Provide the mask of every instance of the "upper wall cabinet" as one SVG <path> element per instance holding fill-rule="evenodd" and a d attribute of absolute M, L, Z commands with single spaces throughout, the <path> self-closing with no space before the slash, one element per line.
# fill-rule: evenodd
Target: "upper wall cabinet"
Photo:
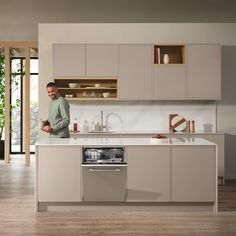
<path fill-rule="evenodd" d="M 118 72 L 118 45 L 105 45 L 100 44 L 96 45 L 91 45 L 69 44 L 59 44 L 53 46 L 53 59 L 54 77 L 63 77 L 78 76 L 76 77 L 85 76 L 89 77 L 100 76 L 117 76 Z"/>
<path fill-rule="evenodd" d="M 185 63 L 186 59 L 185 45 L 155 45 L 154 48 L 154 89 L 154 98 L 159 100 L 182 99 L 186 99 L 186 65 Z"/>
<path fill-rule="evenodd" d="M 77 76 L 85 76 L 85 45 L 73 44 L 56 44 L 54 45 L 53 46 L 53 71 L 54 77 L 58 77 Z"/>
<path fill-rule="evenodd" d="M 120 45 L 119 56 L 119 73 L 120 95 L 120 99 L 126 99 L 145 100 L 152 99 L 152 84 L 153 80 L 152 59 L 152 51 L 153 53 L 152 45 Z"/>
<path fill-rule="evenodd" d="M 117 45 L 102 45 L 97 44 L 99 45 L 86 45 L 86 76 L 117 76 L 118 74 L 118 54 L 119 46 Z"/>
<path fill-rule="evenodd" d="M 220 45 L 188 45 L 188 50 L 187 56 L 188 60 L 187 71 L 187 79 L 188 77 L 187 86 L 187 91 L 188 99 L 207 99 L 216 100 L 221 99 L 221 72 Z"/>
<path fill-rule="evenodd" d="M 186 80 L 185 65 L 183 66 L 177 66 L 159 67 L 155 67 L 154 70 L 154 97 L 159 100 L 181 99 L 185 99 L 186 97 Z"/>

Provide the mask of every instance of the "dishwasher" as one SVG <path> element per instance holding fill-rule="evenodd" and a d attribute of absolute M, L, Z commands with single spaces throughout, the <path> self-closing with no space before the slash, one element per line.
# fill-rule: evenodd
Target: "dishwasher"
<path fill-rule="evenodd" d="M 82 200 L 86 202 L 124 202 L 126 195 L 127 169 L 127 163 L 124 158 L 125 156 L 125 147 L 83 147 L 82 150 Z"/>

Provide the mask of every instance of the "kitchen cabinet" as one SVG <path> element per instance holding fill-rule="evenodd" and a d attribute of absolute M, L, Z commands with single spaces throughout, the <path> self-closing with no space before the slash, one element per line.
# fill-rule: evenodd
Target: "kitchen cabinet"
<path fill-rule="evenodd" d="M 127 176 L 127 197 L 126 201 L 131 202 L 161 202 L 170 201 L 170 147 L 146 147 L 144 146 L 132 147 L 131 146 L 127 148 L 128 161 Z"/>
<path fill-rule="evenodd" d="M 113 87 L 109 87 L 110 99 L 131 100 L 214 100 L 221 99 L 221 74 L 220 45 L 215 44 L 209 45 L 199 44 L 177 45 L 161 45 L 111 44 L 93 44 L 89 45 L 73 44 L 55 44 L 53 47 L 53 73 L 55 79 L 63 78 L 64 79 L 83 79 L 93 80 L 100 79 L 117 80 L 117 85 L 114 89 L 119 87 L 119 91 L 112 91 Z M 80 99 L 90 99 L 87 95 L 83 97 L 81 96 L 87 92 L 82 91 L 80 95 L 76 96 L 77 91 L 73 91 L 73 99 L 78 96 Z M 96 96 L 90 97 L 93 99 L 99 99 L 105 91 L 100 88 Z M 167 53 L 169 58 L 169 64 L 164 64 L 163 58 Z M 96 93 L 92 91 L 88 91 L 90 95 Z"/>
<path fill-rule="evenodd" d="M 181 139 L 183 137 L 188 138 L 194 140 L 194 138 L 202 138 L 214 143 L 217 144 L 218 156 L 218 183 L 220 184 L 224 184 L 225 178 L 225 153 L 224 155 L 225 149 L 224 138 L 224 134 L 220 133 L 211 133 L 213 134 L 208 133 L 204 134 L 196 133 L 184 133 L 180 134 L 171 134 L 171 137 L 173 137 L 178 139 L 179 138 Z"/>
<path fill-rule="evenodd" d="M 215 151 L 214 147 L 208 146 L 197 147 L 191 146 L 182 146 L 176 147 L 172 147 L 172 201 L 177 202 L 193 202 L 197 201 L 202 202 L 210 202 L 214 201 L 215 197 Z"/>
<path fill-rule="evenodd" d="M 182 65 L 164 65 L 158 66 L 157 64 L 154 68 L 154 96 L 156 99 L 167 100 L 174 99 L 185 99 L 186 97 L 186 70 L 185 65 L 180 64 Z"/>
<path fill-rule="evenodd" d="M 81 76 L 85 76 L 85 45 L 75 44 L 54 44 L 53 47 L 53 72 L 54 78 L 57 77 Z"/>
<path fill-rule="evenodd" d="M 188 44 L 187 46 L 182 45 L 154 45 L 154 98 L 160 100 L 214 100 L 221 99 L 221 74 L 220 45 Z M 164 64 L 163 58 L 167 53 L 169 57 L 169 64 Z"/>
<path fill-rule="evenodd" d="M 189 44 L 187 51 L 187 59 L 188 63 L 187 68 L 187 95 L 188 99 L 206 99 L 217 100 L 221 99 L 221 74 L 220 45 L 205 45 Z"/>
<path fill-rule="evenodd" d="M 86 76 L 117 76 L 118 74 L 118 60 L 119 46 L 117 45 L 95 44 L 97 45 L 86 45 Z"/>
<path fill-rule="evenodd" d="M 38 140 L 36 147 L 36 210 L 47 210 L 51 205 L 55 207 L 63 207 L 75 205 L 79 208 L 88 206 L 88 202 L 92 201 L 92 206 L 99 206 L 111 205 L 115 202 L 119 201 L 120 207 L 136 205 L 134 207 L 150 205 L 149 207 L 158 205 L 167 206 L 173 206 L 173 202 L 183 206 L 191 206 L 193 202 L 202 207 L 211 207 L 217 213 L 217 170 L 216 165 L 217 161 L 216 156 L 217 146 L 205 140 L 197 139 L 176 140 L 172 142 L 154 144 L 150 142 L 150 138 L 125 138 L 107 139 L 104 145 L 104 138 L 96 138 L 94 139 L 84 139 L 56 140 L 46 139 Z M 121 144 L 125 149 L 124 157 L 127 164 L 102 165 L 90 164 L 85 162 L 81 163 L 81 148 L 89 146 L 92 150 L 95 147 L 108 148 L 117 147 Z"/>
<path fill-rule="evenodd" d="M 120 99 L 141 100 L 145 100 L 152 99 L 153 95 L 153 72 L 152 67 L 153 59 L 152 61 L 153 55 L 153 49 L 152 45 L 120 45 L 119 56 L 119 73 L 120 95 Z"/>
<path fill-rule="evenodd" d="M 108 76 L 117 76 L 118 72 L 118 45 L 91 45 L 69 44 L 55 44 L 53 47 L 53 63 L 54 77 L 66 77 L 75 76 L 79 77 Z"/>
<path fill-rule="evenodd" d="M 36 159 L 37 163 L 37 186 L 38 194 L 37 194 L 39 202 L 77 202 L 81 201 L 81 176 L 80 178 L 81 172 L 81 149 L 80 147 L 58 146 L 41 147 L 38 151 Z"/>

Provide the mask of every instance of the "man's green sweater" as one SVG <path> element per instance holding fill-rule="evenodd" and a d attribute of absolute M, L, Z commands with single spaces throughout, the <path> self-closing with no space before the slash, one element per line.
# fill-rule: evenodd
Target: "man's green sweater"
<path fill-rule="evenodd" d="M 51 138 L 69 138 L 70 136 L 69 130 L 70 118 L 70 110 L 68 102 L 62 97 L 60 95 L 49 103 L 49 114 L 48 121 L 53 129 L 53 133 L 52 131 L 49 136 Z"/>

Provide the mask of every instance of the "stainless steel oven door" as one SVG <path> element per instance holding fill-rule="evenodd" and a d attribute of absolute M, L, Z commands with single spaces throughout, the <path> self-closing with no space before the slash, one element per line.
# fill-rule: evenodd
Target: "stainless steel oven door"
<path fill-rule="evenodd" d="M 127 165 L 121 165 L 115 164 L 117 165 L 82 165 L 82 190 L 83 194 L 82 196 L 82 200 L 88 202 L 99 202 L 104 201 L 111 202 L 124 202 L 125 200 L 126 191 L 127 169 Z"/>

